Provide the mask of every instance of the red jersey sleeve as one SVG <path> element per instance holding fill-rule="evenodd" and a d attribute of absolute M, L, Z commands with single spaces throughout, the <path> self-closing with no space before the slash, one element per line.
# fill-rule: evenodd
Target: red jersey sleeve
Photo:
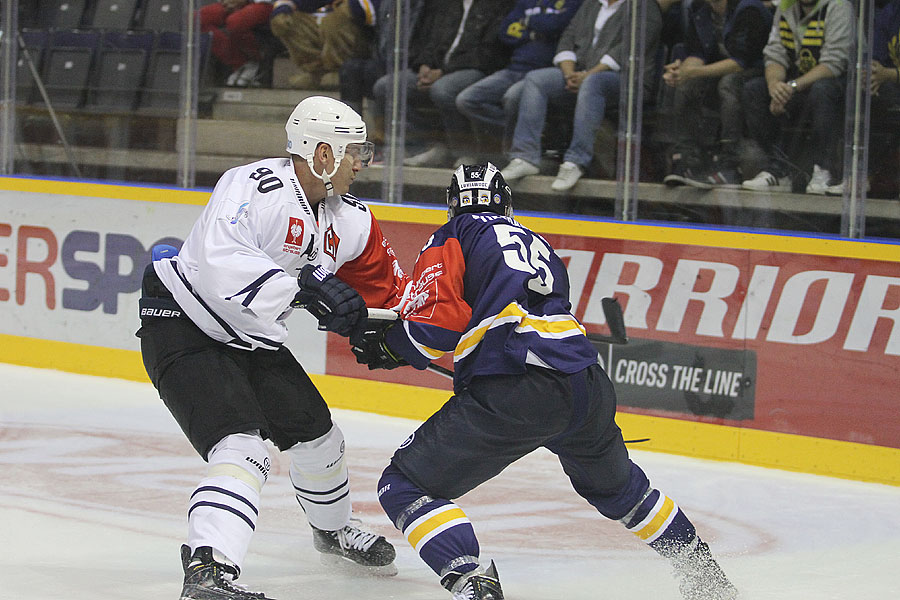
<path fill-rule="evenodd" d="M 431 325 L 461 334 L 466 329 L 472 314 L 471 308 L 463 298 L 463 281 L 466 266 L 458 239 L 450 237 L 441 244 L 430 246 L 421 253 L 415 266 L 410 298 L 405 307 L 403 317 L 411 322 Z"/>
<path fill-rule="evenodd" d="M 363 251 L 357 258 L 342 265 L 336 274 L 340 279 L 357 290 L 370 308 L 395 308 L 402 302 L 406 288 L 410 282 L 410 278 L 401 268 L 394 252 L 381 230 L 374 216 L 370 211 L 371 224 L 368 241 Z"/>

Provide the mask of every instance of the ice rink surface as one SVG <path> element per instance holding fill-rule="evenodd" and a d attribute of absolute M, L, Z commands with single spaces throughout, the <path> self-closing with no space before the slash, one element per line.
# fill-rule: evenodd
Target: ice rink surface
<path fill-rule="evenodd" d="M 118 598 L 132 600 L 177 600 L 182 582 L 179 549 L 185 535 L 188 497 L 204 471 L 204 463 L 196 456 L 150 385 L 0 364 L 0 600 L 26 600 Z M 649 475 L 653 484 L 675 499 L 688 514 L 746 600 L 879 599 L 900 597 L 900 488 L 632 450 L 632 456 Z M 604 519 L 572 491 L 553 455 L 539 451 L 514 464 L 496 479 L 458 500 L 473 522 L 482 544 L 482 556 L 496 560 L 507 600 L 676 600 L 679 596 L 667 563 L 619 525 Z M 371 529 L 385 535 L 397 546 L 399 575 L 385 579 L 339 572 L 323 565 L 311 543 L 310 530 L 292 494 L 286 461 L 273 449 L 272 475 L 263 491 L 260 518 L 240 582 L 279 600 L 441 599 L 450 597 L 382 513 L 376 499 L 375 483 L 394 450 L 417 425 L 414 421 L 336 410 L 333 416 L 345 433 L 355 514 Z"/>

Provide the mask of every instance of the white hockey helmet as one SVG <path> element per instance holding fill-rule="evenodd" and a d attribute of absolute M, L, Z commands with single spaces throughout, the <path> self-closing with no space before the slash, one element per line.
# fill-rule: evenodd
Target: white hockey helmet
<path fill-rule="evenodd" d="M 374 144 L 366 141 L 367 133 L 365 123 L 359 114 L 346 104 L 330 97 L 312 96 L 301 101 L 292 112 L 285 126 L 287 137 L 287 152 L 304 158 L 315 176 L 327 182 L 336 172 L 341 161 L 349 149 L 366 166 L 374 153 Z M 336 161 L 332 173 L 316 174 L 313 164 L 314 153 L 319 143 L 327 143 L 331 148 Z"/>

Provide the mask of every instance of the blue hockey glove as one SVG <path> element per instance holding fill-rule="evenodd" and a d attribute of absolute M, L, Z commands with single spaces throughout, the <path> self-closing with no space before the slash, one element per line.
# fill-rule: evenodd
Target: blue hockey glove
<path fill-rule="evenodd" d="M 350 336 L 351 350 L 356 357 L 357 363 L 367 365 L 369 370 L 380 369 L 392 369 L 410 364 L 408 362 L 394 354 L 385 342 L 385 333 L 398 321 L 368 320 L 359 330 Z"/>
<path fill-rule="evenodd" d="M 304 308 L 318 320 L 320 329 L 334 332 L 345 337 L 350 335 L 354 328 L 366 318 L 367 312 L 364 300 L 355 290 L 326 269 L 320 266 L 308 264 L 301 269 L 297 279 L 300 288 L 290 306 L 294 308 Z"/>

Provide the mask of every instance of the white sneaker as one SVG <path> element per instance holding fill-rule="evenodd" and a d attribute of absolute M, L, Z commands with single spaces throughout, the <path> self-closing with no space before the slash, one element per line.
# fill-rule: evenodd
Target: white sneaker
<path fill-rule="evenodd" d="M 742 188 L 755 191 L 791 191 L 791 181 L 789 177 L 777 177 L 767 171 L 761 171 L 753 178 L 749 180 L 744 180 L 741 185 Z"/>
<path fill-rule="evenodd" d="M 806 193 L 809 194 L 825 195 L 826 194 L 831 182 L 831 173 L 826 169 L 821 168 L 817 165 L 814 164 L 812 176 L 806 188 Z"/>
<path fill-rule="evenodd" d="M 236 69 L 230 74 L 226 80 L 225 85 L 229 87 L 235 87 L 237 81 L 240 76 L 243 66 Z"/>
<path fill-rule="evenodd" d="M 838 183 L 833 185 L 829 185 L 826 189 L 826 195 L 833 196 L 843 196 L 845 192 L 845 185 L 849 185 L 849 182 L 842 181 Z M 867 179 L 866 186 L 866 192 L 868 193 L 871 189 L 871 182 Z"/>
<path fill-rule="evenodd" d="M 258 84 L 257 78 L 260 66 L 258 62 L 248 61 L 237 71 L 238 75 L 232 86 L 243 88 Z"/>
<path fill-rule="evenodd" d="M 540 168 L 520 158 L 513 158 L 505 168 L 501 170 L 501 174 L 507 182 L 515 181 L 524 177 L 538 174 L 540 172 Z"/>
<path fill-rule="evenodd" d="M 449 163 L 451 155 L 448 148 L 443 144 L 436 144 L 425 151 L 419 154 L 406 158 L 403 162 L 404 166 L 417 167 L 431 167 L 446 166 L 446 163 Z"/>
<path fill-rule="evenodd" d="M 569 161 L 564 161 L 560 167 L 557 175 L 550 188 L 555 191 L 565 191 L 571 189 L 584 174 L 583 169 L 578 165 Z"/>

